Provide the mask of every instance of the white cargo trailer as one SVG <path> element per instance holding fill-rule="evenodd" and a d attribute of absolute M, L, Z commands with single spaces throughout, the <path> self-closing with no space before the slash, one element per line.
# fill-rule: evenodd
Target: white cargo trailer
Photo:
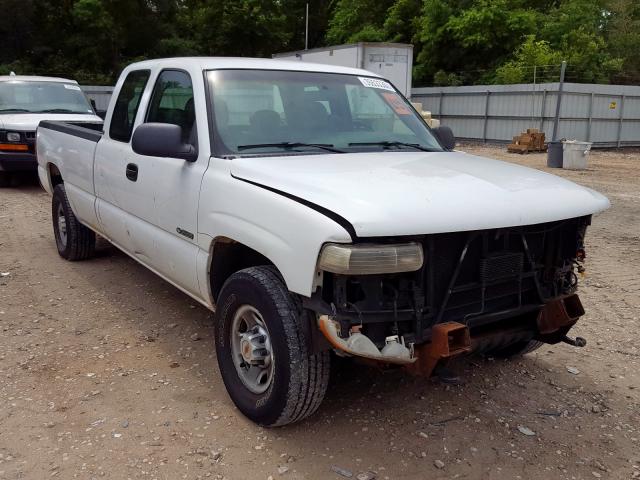
<path fill-rule="evenodd" d="M 362 42 L 358 43 L 274 54 L 273 58 L 294 60 L 340 66 L 352 67 L 365 69 L 383 76 L 389 80 L 408 98 L 411 94 L 412 77 L 411 79 L 413 46 L 409 44 L 393 43 L 373 43 Z"/>

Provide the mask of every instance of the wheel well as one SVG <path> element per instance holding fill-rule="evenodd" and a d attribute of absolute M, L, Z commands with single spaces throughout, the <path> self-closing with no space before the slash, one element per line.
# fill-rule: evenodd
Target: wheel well
<path fill-rule="evenodd" d="M 50 163 L 48 166 L 51 185 L 52 188 L 59 184 L 64 183 L 63 180 L 62 176 L 59 170 L 56 165 Z"/>
<path fill-rule="evenodd" d="M 211 292 L 214 301 L 217 301 L 218 296 L 226 280 L 234 273 L 240 270 L 251 267 L 265 265 L 275 265 L 268 258 L 255 250 L 243 244 L 225 237 L 215 240 L 212 250 L 212 256 L 209 269 Z"/>

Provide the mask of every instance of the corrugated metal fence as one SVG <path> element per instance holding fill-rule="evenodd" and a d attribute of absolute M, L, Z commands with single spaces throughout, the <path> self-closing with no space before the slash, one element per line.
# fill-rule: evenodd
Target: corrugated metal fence
<path fill-rule="evenodd" d="M 420 103 L 445 125 L 451 126 L 457 138 L 478 140 L 507 142 L 527 128 L 538 128 L 546 133 L 547 140 L 551 140 L 554 124 L 558 122 L 557 137 L 593 142 L 595 146 L 640 146 L 640 86 L 629 86 L 564 83 L 561 97 L 559 115 L 556 120 L 556 104 L 558 97 L 559 83 L 496 85 L 476 86 L 415 88 L 412 91 L 412 100 Z M 97 110 L 106 110 L 114 87 L 105 86 L 82 86 L 83 91 L 96 102 Z"/>
<path fill-rule="evenodd" d="M 507 142 L 528 128 L 537 128 L 545 132 L 547 140 L 551 140 L 555 122 L 557 122 L 557 138 L 574 139 L 593 142 L 595 147 L 640 146 L 640 86 L 629 86 L 564 83 L 562 94 L 558 95 L 560 83 L 535 84 L 416 88 L 412 89 L 412 101 L 421 103 L 424 110 L 431 111 L 433 116 L 440 119 L 442 124 L 451 127 L 457 138 L 474 140 Z M 556 119 L 556 107 L 559 97 L 560 101 L 559 115 Z"/>

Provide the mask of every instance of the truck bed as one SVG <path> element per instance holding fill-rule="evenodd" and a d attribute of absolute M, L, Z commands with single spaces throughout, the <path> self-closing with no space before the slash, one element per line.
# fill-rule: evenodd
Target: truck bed
<path fill-rule="evenodd" d="M 44 121 L 39 124 L 39 129 L 48 129 L 67 134 L 80 137 L 95 142 L 99 141 L 103 134 L 103 124 L 95 122 L 75 122 L 53 121 Z"/>
<path fill-rule="evenodd" d="M 36 137 L 36 149 L 38 161 L 38 173 L 42 185 L 48 192 L 52 194 L 56 175 L 60 175 L 64 180 L 66 194 L 76 215 L 81 222 L 93 227 L 97 226 L 97 219 L 94 206 L 95 195 L 94 182 L 94 156 L 99 141 L 103 135 L 103 125 L 96 122 L 78 122 L 44 121 L 39 124 Z"/>

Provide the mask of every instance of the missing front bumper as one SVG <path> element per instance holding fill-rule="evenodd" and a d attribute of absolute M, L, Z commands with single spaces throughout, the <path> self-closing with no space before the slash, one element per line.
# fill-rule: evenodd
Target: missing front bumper
<path fill-rule="evenodd" d="M 456 322 L 445 322 L 437 324 L 432 327 L 429 341 L 416 346 L 410 345 L 408 349 L 380 349 L 367 337 L 358 331 L 352 331 L 345 339 L 340 333 L 340 325 L 328 315 L 319 315 L 318 320 L 318 327 L 333 348 L 340 353 L 388 364 L 405 365 L 412 373 L 423 376 L 430 376 L 438 365 L 446 363 L 450 359 L 470 353 L 475 350 L 480 350 L 478 339 L 489 337 L 498 338 L 502 336 L 506 339 L 512 338 L 514 325 L 507 328 L 503 322 L 497 325 L 495 330 L 485 331 L 477 338 L 467 325 Z M 584 313 L 584 309 L 577 294 L 552 300 L 544 305 L 538 313 L 534 324 L 528 326 L 532 338 L 547 343 L 565 342 L 579 346 L 574 342 L 567 342 L 567 333 Z"/>

